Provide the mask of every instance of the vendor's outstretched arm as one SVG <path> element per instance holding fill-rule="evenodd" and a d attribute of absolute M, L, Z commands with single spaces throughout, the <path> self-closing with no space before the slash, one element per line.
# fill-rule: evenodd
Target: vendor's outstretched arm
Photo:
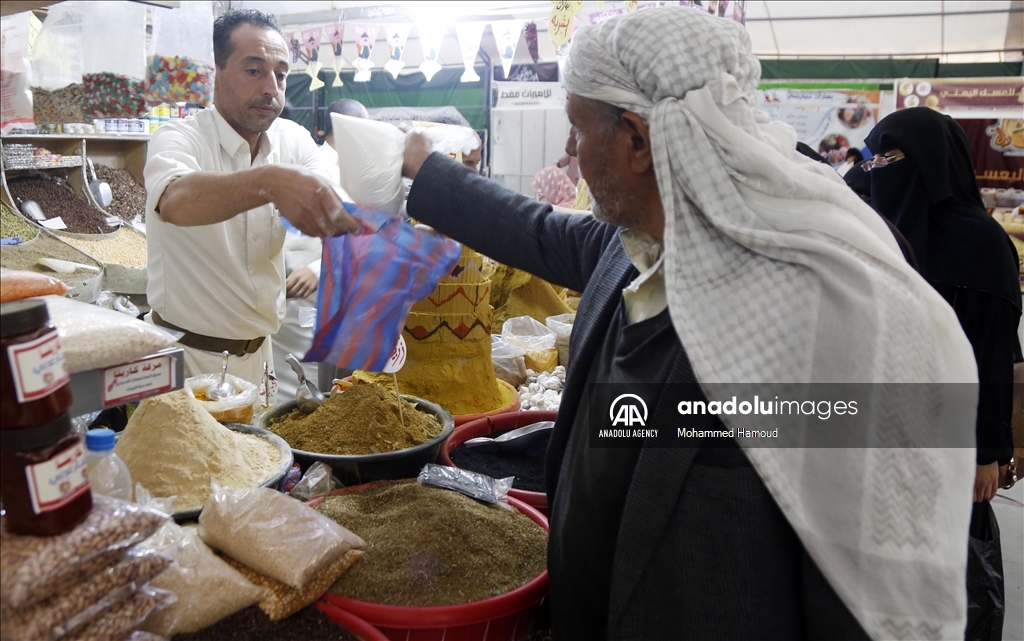
<path fill-rule="evenodd" d="M 266 165 L 235 172 L 195 171 L 179 177 L 168 184 L 158 202 L 157 212 L 165 222 L 181 226 L 203 225 L 226 221 L 238 214 L 272 202 L 285 217 L 303 233 L 313 236 L 329 236 L 356 231 L 358 227 L 354 220 L 342 209 L 339 198 L 329 182 L 310 171 L 297 166 Z"/>
<path fill-rule="evenodd" d="M 556 284 L 582 292 L 591 277 L 606 246 L 615 238 L 618 228 L 599 221 L 591 216 L 554 213 L 551 206 L 505 188 L 490 180 L 474 173 L 442 154 L 432 153 L 417 168 L 407 207 L 410 216 L 502 263 L 531 273 Z"/>

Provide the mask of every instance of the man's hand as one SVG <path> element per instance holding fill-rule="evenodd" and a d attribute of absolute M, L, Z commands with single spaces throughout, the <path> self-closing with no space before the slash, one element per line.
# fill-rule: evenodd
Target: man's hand
<path fill-rule="evenodd" d="M 312 270 L 307 267 L 303 267 L 294 271 L 287 277 L 286 284 L 286 295 L 290 298 L 306 298 L 316 291 L 318 286 L 318 277 Z"/>
<path fill-rule="evenodd" d="M 268 196 L 283 216 L 289 220 L 298 230 L 307 235 L 317 237 L 335 236 L 347 233 L 358 233 L 359 227 L 356 221 L 344 211 L 339 198 L 330 183 L 321 177 L 307 170 L 292 166 L 275 165 L 267 168 L 274 170 L 264 188 Z"/>
<path fill-rule="evenodd" d="M 999 467 L 997 461 L 990 464 L 977 466 L 974 494 L 974 502 L 987 502 L 992 500 L 995 496 L 998 488 L 999 472 Z"/>
<path fill-rule="evenodd" d="M 403 176 L 414 180 L 418 172 L 427 158 L 433 150 L 433 144 L 424 134 L 414 131 L 407 135 L 405 147 L 402 172 L 403 170 Z"/>

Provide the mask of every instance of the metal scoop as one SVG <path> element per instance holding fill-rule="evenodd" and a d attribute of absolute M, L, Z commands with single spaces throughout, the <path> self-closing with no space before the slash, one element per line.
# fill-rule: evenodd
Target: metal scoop
<path fill-rule="evenodd" d="M 324 396 L 314 384 L 305 378 L 305 374 L 298 360 L 291 354 L 287 354 L 286 360 L 298 378 L 299 383 L 296 390 L 296 402 L 299 410 L 307 414 L 313 413 L 320 405 L 324 400 Z"/>
<path fill-rule="evenodd" d="M 225 350 L 222 353 L 222 367 L 219 384 L 209 389 L 207 393 L 207 398 L 212 401 L 222 400 L 229 397 L 235 396 L 237 393 L 233 385 L 226 382 L 226 374 L 228 362 L 229 352 Z"/>
<path fill-rule="evenodd" d="M 89 189 L 95 201 L 102 209 L 106 209 L 111 203 L 113 198 L 111 187 L 105 181 L 99 180 L 96 174 L 92 159 L 88 157 L 87 162 L 92 175 L 92 179 L 89 183 Z"/>
<path fill-rule="evenodd" d="M 36 201 L 28 200 L 21 202 L 21 210 L 25 215 L 38 222 L 46 221 L 46 217 L 41 208 Z"/>
<path fill-rule="evenodd" d="M 543 421 L 512 430 L 496 438 L 486 437 L 480 437 L 467 440 L 462 444 L 468 447 L 475 447 L 487 444 L 494 444 L 501 453 L 520 453 L 525 451 L 537 440 L 548 437 L 548 431 L 554 428 L 554 421 Z"/>

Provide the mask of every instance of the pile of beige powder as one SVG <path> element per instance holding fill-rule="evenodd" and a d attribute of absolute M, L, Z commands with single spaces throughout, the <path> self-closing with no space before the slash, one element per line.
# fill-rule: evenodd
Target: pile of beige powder
<path fill-rule="evenodd" d="M 280 453 L 272 444 L 256 436 L 232 431 L 221 425 L 187 391 L 179 390 L 145 400 L 132 415 L 116 446 L 116 452 L 127 464 L 134 484 L 139 482 L 156 497 L 177 496 L 173 510 L 182 511 L 203 507 L 211 492 L 211 477 L 222 487 L 241 488 L 258 486 L 270 479 L 280 464 Z"/>

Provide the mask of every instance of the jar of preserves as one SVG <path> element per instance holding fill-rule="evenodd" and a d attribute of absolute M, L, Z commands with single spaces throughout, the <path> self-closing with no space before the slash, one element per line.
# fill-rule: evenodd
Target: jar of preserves
<path fill-rule="evenodd" d="M 57 330 L 50 322 L 45 301 L 29 299 L 0 304 L 0 429 L 18 429 L 38 426 L 53 421 L 68 410 L 72 403 L 70 380 Z"/>
<path fill-rule="evenodd" d="M 90 486 L 86 476 L 87 454 L 80 435 L 73 431 L 70 415 L 66 412 L 56 419 L 43 425 L 30 428 L 0 430 L 0 495 L 6 514 L 6 529 L 12 533 L 37 536 L 52 536 L 72 529 L 86 518 L 92 507 Z"/>

